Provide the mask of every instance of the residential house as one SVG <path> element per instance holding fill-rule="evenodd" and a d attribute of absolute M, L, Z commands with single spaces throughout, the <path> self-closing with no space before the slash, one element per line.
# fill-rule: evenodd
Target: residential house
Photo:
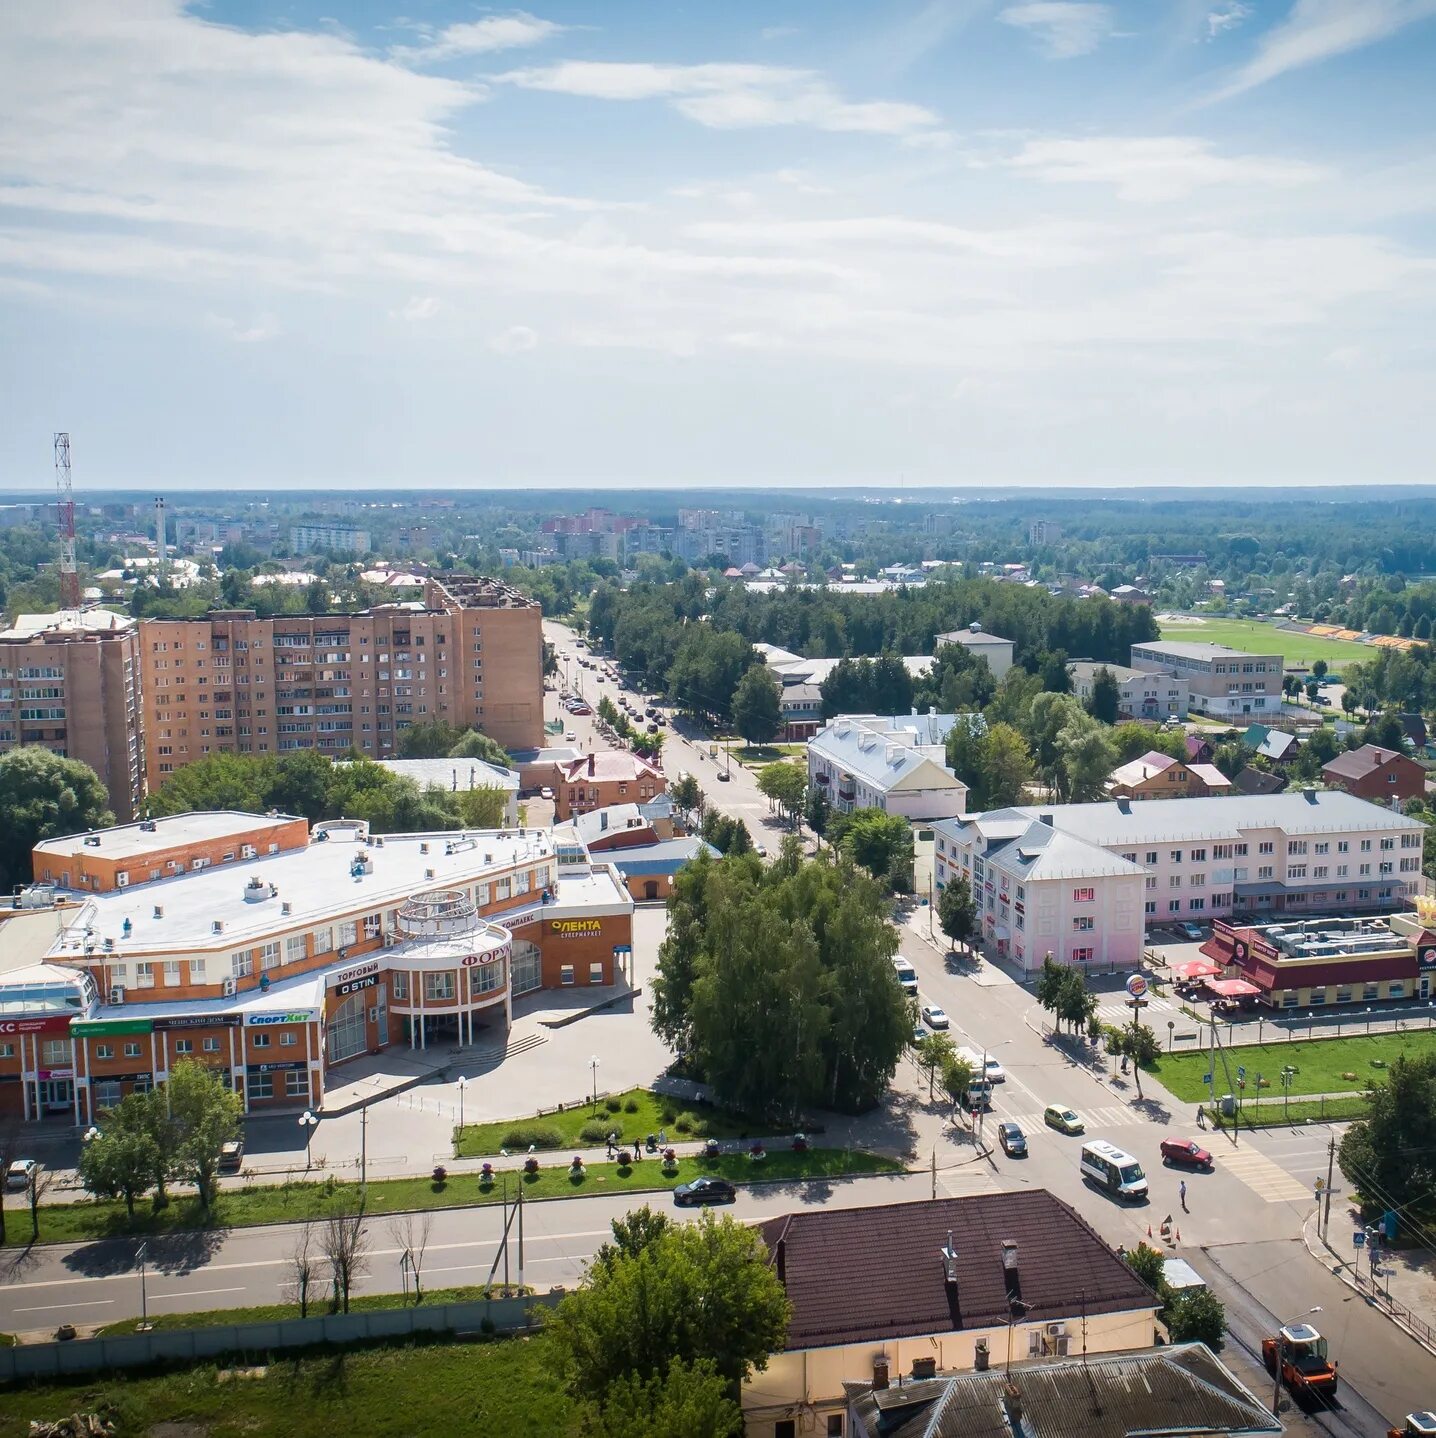
<path fill-rule="evenodd" d="M 945 644 L 958 644 L 985 659 L 995 679 L 1000 680 L 1012 666 L 1014 659 L 1014 643 L 1009 639 L 985 632 L 979 622 L 974 621 L 968 628 L 935 635 L 934 654 Z"/>
<path fill-rule="evenodd" d="M 1098 673 L 1105 669 L 1112 675 L 1118 686 L 1118 718 L 1157 720 L 1171 718 L 1186 719 L 1188 711 L 1188 687 L 1185 679 L 1165 671 L 1136 669 L 1125 666 L 1079 659 L 1070 665 L 1074 695 L 1085 703 L 1090 701 Z"/>
<path fill-rule="evenodd" d="M 823 704 L 821 689 L 817 684 L 800 682 L 792 684 L 783 684 L 780 691 L 780 710 L 783 720 L 782 738 L 784 742 L 805 742 L 821 727 L 823 720 L 822 712 Z"/>
<path fill-rule="evenodd" d="M 1400 802 L 1425 796 L 1425 772 L 1421 765 L 1404 753 L 1367 743 L 1359 748 L 1340 755 L 1323 766 L 1322 777 L 1327 784 L 1373 802 L 1387 803 L 1394 799 Z"/>
<path fill-rule="evenodd" d="M 1245 795 L 1137 802 L 1127 799 L 1000 810 L 937 826 L 936 880 L 943 883 L 949 871 L 968 873 L 975 893 L 998 900 L 991 909 L 983 902 L 984 939 L 995 941 L 1006 926 L 1010 945 L 1016 943 L 1015 903 L 1006 915 L 1000 902 L 1005 852 L 997 854 L 999 874 L 986 873 L 987 852 L 999 837 L 1020 838 L 1028 850 L 1035 850 L 1038 836 L 1021 826 L 1032 822 L 1115 856 L 1142 870 L 1142 918 L 1147 925 L 1191 919 L 1204 920 L 1244 911 L 1306 915 L 1394 910 L 1420 889 L 1424 825 L 1415 819 L 1343 792 L 1304 789 L 1254 797 Z M 1129 876 L 1124 869 L 1105 874 L 1089 867 L 1090 879 L 1075 885 L 1096 917 L 1093 956 L 1075 940 L 1053 950 L 1061 957 L 1100 961 L 1103 945 L 1122 951 L 1113 927 L 1127 913 Z M 1009 874 L 1008 890 L 1015 901 L 1015 875 Z M 1023 960 L 1032 967 L 1031 949 Z"/>
<path fill-rule="evenodd" d="M 1180 760 L 1154 749 L 1113 770 L 1107 782 L 1107 790 L 1111 797 L 1144 800 L 1168 798 L 1198 797 L 1231 792 L 1231 782 L 1215 765 Z"/>
<path fill-rule="evenodd" d="M 1136 863 L 1069 834 L 1063 834 L 1021 809 L 1006 809 L 934 823 L 934 884 L 938 893 L 957 877 L 966 878 L 977 908 L 980 938 L 1002 959 L 1011 959 L 1029 973 L 1039 970 L 1048 952 L 1064 963 L 1110 968 L 1135 968 L 1140 964 L 1144 933 L 1144 872 Z"/>
<path fill-rule="evenodd" d="M 1242 743 L 1255 754 L 1276 764 L 1282 764 L 1295 758 L 1298 751 L 1298 742 L 1295 735 L 1286 731 L 1274 730 L 1263 724 L 1252 724 L 1242 736 Z"/>
<path fill-rule="evenodd" d="M 1288 787 L 1289 781 L 1286 775 L 1258 768 L 1249 765 L 1240 771 L 1233 779 L 1233 791 L 1249 795 L 1268 795 L 1282 792 Z"/>
<path fill-rule="evenodd" d="M 911 1376 L 878 1369 L 862 1384 L 850 1383 L 846 1429 L 829 1427 L 829 1433 L 846 1433 L 849 1438 L 1116 1438 L 1214 1435 L 1237 1438 L 1282 1434 L 1284 1425 L 1202 1343 L 1190 1343 L 1124 1353 L 1077 1357 L 1020 1359 L 1008 1366 L 1000 1348 L 988 1359 L 998 1365 L 964 1373 L 934 1373 L 929 1360 L 915 1359 Z"/>
<path fill-rule="evenodd" d="M 1017 1356 L 1065 1355 L 1083 1348 L 1089 1357 L 1152 1345 L 1157 1301 L 1155 1295 L 1077 1213 L 1043 1189 L 847 1209 L 816 1207 L 776 1217 L 758 1227 L 792 1307 L 785 1347 L 745 1381 L 741 1395 L 747 1434 L 786 1438 L 798 1432 L 842 1433 L 848 1382 L 913 1368 L 972 1370 L 988 1355 L 1004 1356 L 1010 1340 Z"/>
<path fill-rule="evenodd" d="M 1185 743 L 1186 754 L 1189 762 L 1208 763 L 1212 762 L 1214 755 L 1213 747 L 1208 739 L 1199 734 L 1190 733 L 1186 736 Z"/>
<path fill-rule="evenodd" d="M 966 810 L 967 786 L 946 766 L 945 737 L 961 715 L 913 715 L 897 716 L 846 716 L 836 719 L 807 742 L 808 785 L 821 789 L 838 812 L 846 812 L 871 806 L 916 821 L 956 816 Z"/>
<path fill-rule="evenodd" d="M 631 753 L 605 750 L 583 756 L 556 767 L 553 785 L 555 796 L 555 820 L 566 821 L 579 813 L 626 803 L 644 803 L 667 790 L 666 777 L 651 764 Z"/>
<path fill-rule="evenodd" d="M 1124 584 L 1115 587 L 1111 592 L 1111 597 L 1114 602 L 1129 605 L 1151 605 L 1153 601 L 1152 594 L 1133 585 Z"/>
<path fill-rule="evenodd" d="M 1131 646 L 1131 664 L 1136 668 L 1170 673 L 1187 680 L 1190 711 L 1221 719 L 1229 719 L 1256 714 L 1277 714 L 1281 711 L 1284 661 L 1281 655 L 1252 655 L 1214 644 L 1179 641 L 1155 640 Z"/>

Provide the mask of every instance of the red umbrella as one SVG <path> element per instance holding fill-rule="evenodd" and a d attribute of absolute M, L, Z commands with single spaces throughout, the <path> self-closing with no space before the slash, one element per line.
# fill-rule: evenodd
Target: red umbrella
<path fill-rule="evenodd" d="M 1214 977 L 1221 973 L 1221 968 L 1207 959 L 1198 958 L 1179 963 L 1173 966 L 1173 971 L 1178 978 L 1185 980 Z"/>

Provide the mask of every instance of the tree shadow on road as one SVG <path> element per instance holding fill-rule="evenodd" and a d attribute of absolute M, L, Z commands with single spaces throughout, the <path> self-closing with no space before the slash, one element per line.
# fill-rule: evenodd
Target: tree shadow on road
<path fill-rule="evenodd" d="M 103 1239 L 76 1249 L 64 1257 L 64 1266 L 84 1277 L 102 1277 L 127 1272 L 134 1268 L 136 1251 L 142 1242 L 146 1245 L 146 1263 L 151 1270 L 168 1274 L 184 1274 L 202 1267 L 212 1260 L 227 1236 L 228 1230 L 221 1227 L 147 1236 L 140 1235 Z"/>

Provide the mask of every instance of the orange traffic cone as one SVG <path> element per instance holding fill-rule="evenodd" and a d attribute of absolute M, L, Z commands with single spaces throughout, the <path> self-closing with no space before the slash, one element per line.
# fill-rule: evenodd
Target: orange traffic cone
<path fill-rule="evenodd" d="M 1150 1239 L 1153 1237 L 1153 1233 L 1152 1228 L 1150 1224 L 1148 1224 L 1147 1229 L 1147 1238 Z"/>

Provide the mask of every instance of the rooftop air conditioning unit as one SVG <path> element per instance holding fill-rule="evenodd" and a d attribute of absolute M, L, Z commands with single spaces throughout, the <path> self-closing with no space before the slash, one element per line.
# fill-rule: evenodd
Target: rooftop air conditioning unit
<path fill-rule="evenodd" d="M 224 925 L 222 920 L 214 920 L 212 923 L 212 933 L 218 934 L 223 932 Z"/>
<path fill-rule="evenodd" d="M 435 870 L 432 868 L 426 868 L 424 872 L 424 877 L 429 880 L 435 879 Z"/>
<path fill-rule="evenodd" d="M 122 985 L 115 985 L 110 988 L 108 1001 L 112 1005 L 122 1005 L 125 1001 L 125 987 Z"/>
<path fill-rule="evenodd" d="M 283 901 L 281 907 L 282 915 L 288 916 L 288 915 L 292 914 L 292 901 Z"/>
<path fill-rule="evenodd" d="M 158 904 L 154 906 L 153 913 L 153 917 L 157 920 L 164 918 L 164 910 L 163 906 Z"/>
<path fill-rule="evenodd" d="M 420 854 L 426 854 L 429 852 L 429 846 L 427 842 L 421 842 L 420 847 Z"/>
<path fill-rule="evenodd" d="M 231 976 L 223 979 L 221 987 L 223 997 L 234 997 L 237 991 L 237 986 L 236 979 Z"/>
<path fill-rule="evenodd" d="M 110 953 L 114 951 L 115 943 L 113 938 L 106 937 L 103 941 L 103 952 Z"/>

